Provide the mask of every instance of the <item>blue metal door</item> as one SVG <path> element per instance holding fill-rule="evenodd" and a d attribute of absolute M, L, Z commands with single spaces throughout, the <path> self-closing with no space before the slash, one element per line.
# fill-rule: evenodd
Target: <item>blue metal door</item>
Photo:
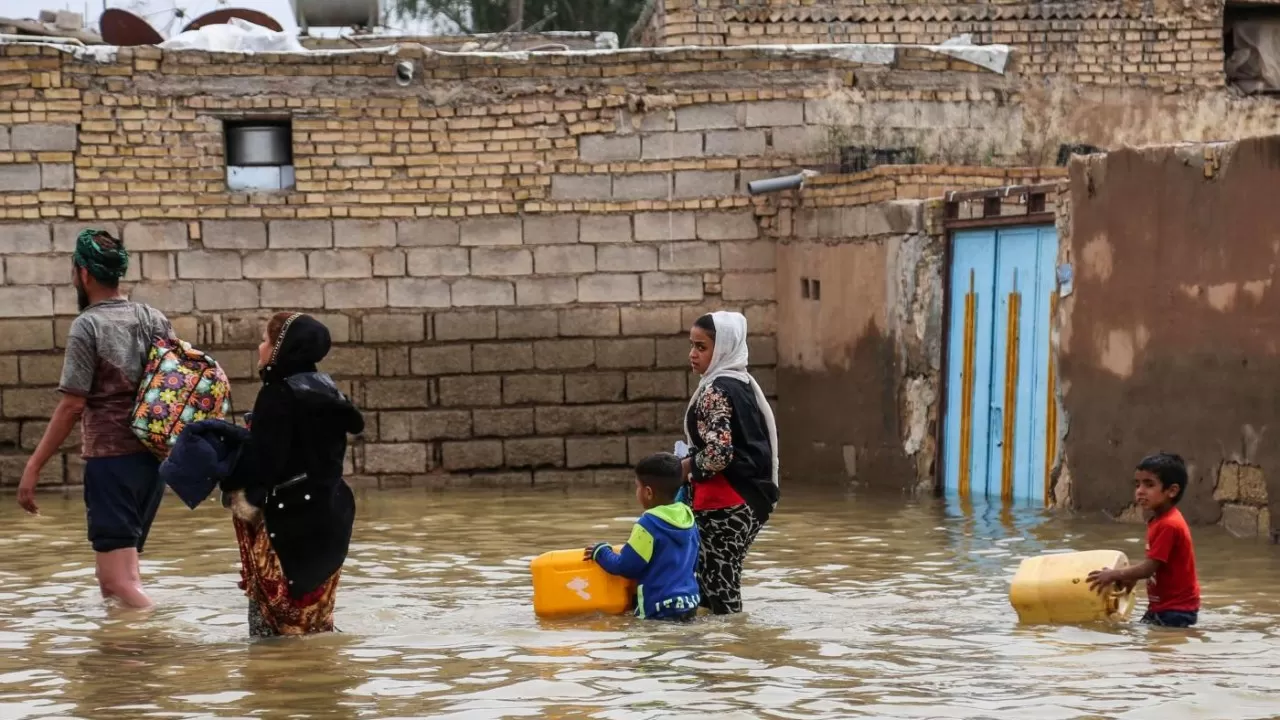
<path fill-rule="evenodd" d="M 1049 334 L 1051 315 L 1055 307 L 1057 238 L 1055 228 L 1049 226 L 956 232 L 952 246 L 946 418 L 944 423 L 945 483 L 946 493 L 967 497 L 973 494 L 1015 501 L 1045 502 L 1056 441 L 1056 406 Z"/>

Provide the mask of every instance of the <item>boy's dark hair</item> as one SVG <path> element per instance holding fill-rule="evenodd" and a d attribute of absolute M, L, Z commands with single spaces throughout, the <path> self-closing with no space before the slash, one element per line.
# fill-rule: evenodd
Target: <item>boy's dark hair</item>
<path fill-rule="evenodd" d="M 1160 481 L 1162 487 L 1166 489 L 1172 485 L 1177 485 L 1180 489 L 1171 502 L 1175 505 L 1181 500 L 1187 489 L 1188 476 L 1185 462 L 1179 455 L 1170 453 L 1158 453 L 1143 458 L 1137 465 L 1136 470 L 1148 472 L 1156 476 Z"/>
<path fill-rule="evenodd" d="M 652 488 L 658 499 L 672 502 L 684 481 L 681 475 L 681 459 L 672 453 L 656 453 L 641 460 L 635 467 L 635 472 L 638 480 L 642 485 Z"/>

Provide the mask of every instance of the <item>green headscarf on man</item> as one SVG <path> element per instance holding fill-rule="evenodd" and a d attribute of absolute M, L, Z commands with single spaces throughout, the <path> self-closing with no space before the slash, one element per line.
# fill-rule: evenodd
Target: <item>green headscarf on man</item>
<path fill-rule="evenodd" d="M 106 230 L 87 228 L 78 235 L 73 260 L 76 267 L 83 268 L 95 279 L 107 286 L 114 287 L 127 274 L 129 266 L 129 254 L 120 241 L 114 238 Z M 109 240 L 105 247 L 102 240 Z"/>
<path fill-rule="evenodd" d="M 112 290 L 118 287 L 120 280 L 127 274 L 129 266 L 129 255 L 122 242 L 112 236 L 105 230 L 90 228 L 84 230 L 78 235 L 75 249 L 73 253 L 73 264 L 78 269 L 82 269 L 98 283 Z M 83 313 L 91 304 L 89 291 L 82 282 L 81 275 L 77 271 L 74 282 L 79 310 Z"/>

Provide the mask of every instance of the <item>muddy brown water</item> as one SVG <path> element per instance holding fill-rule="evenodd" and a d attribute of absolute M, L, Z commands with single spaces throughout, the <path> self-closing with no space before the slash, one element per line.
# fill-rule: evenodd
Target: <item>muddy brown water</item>
<path fill-rule="evenodd" d="M 191 513 L 171 496 L 165 500 L 144 561 L 145 580 L 160 609 L 146 616 L 110 609 L 98 597 L 78 499 L 43 497 L 44 517 L 24 518 L 8 495 L 0 503 L 0 718 L 463 718 L 584 717 L 624 720 L 663 717 L 772 718 L 1270 718 L 1280 716 L 1280 551 L 1268 544 L 1234 539 L 1214 528 L 1194 529 L 1205 605 L 1199 629 L 1180 632 L 1139 627 L 1019 627 L 1007 600 L 1008 583 L 1021 557 L 1050 550 L 1116 548 L 1136 558 L 1142 554 L 1142 527 L 1099 520 L 922 502 L 790 493 L 749 557 L 745 615 L 674 626 L 612 616 L 543 623 L 531 613 L 528 561 L 540 551 L 625 539 L 635 512 L 629 491 L 500 493 L 489 491 L 368 493 L 362 496 L 355 539 L 338 600 L 339 635 L 249 642 L 231 522 L 215 502 Z"/>

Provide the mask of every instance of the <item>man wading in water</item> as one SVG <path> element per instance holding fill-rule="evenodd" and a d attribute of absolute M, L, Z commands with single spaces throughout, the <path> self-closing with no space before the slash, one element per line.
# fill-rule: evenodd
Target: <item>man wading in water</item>
<path fill-rule="evenodd" d="M 174 336 L 169 322 L 159 311 L 129 301 L 118 288 L 128 269 L 129 256 L 122 243 L 103 230 L 86 230 L 79 235 L 73 257 L 73 278 L 81 313 L 70 327 L 59 390 L 62 396 L 43 437 L 26 466 L 19 486 L 18 502 L 27 512 L 38 513 L 34 492 L 41 470 L 67 439 L 76 423 L 81 420 L 84 493 L 89 540 L 96 554 L 96 575 L 103 595 L 136 609 L 153 605 L 141 586 L 138 559 L 165 491 L 156 457 L 146 450 L 131 430 L 131 417 L 152 338 Z"/>

